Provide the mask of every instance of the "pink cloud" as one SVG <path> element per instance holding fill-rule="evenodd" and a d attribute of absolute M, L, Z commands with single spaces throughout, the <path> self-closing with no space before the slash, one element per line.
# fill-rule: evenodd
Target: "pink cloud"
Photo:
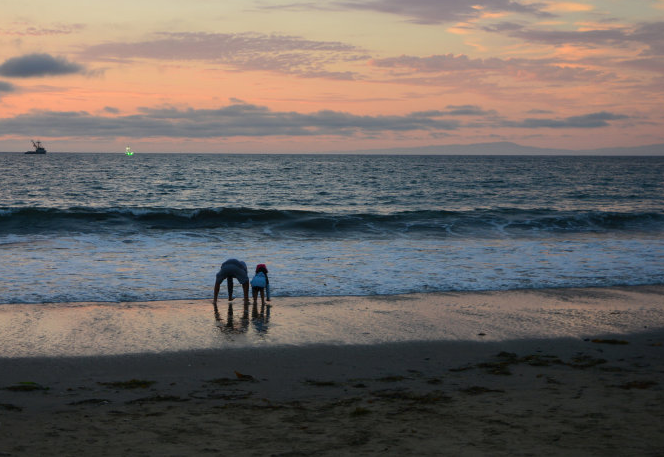
<path fill-rule="evenodd" d="M 96 60 L 107 59 L 134 59 L 138 58 L 162 60 L 203 61 L 219 64 L 238 71 L 271 71 L 311 78 L 346 79 L 355 79 L 358 75 L 350 71 L 333 71 L 326 68 L 331 64 L 341 62 L 351 62 L 368 58 L 364 51 L 354 46 L 339 42 L 309 40 L 293 36 L 253 33 L 224 34 L 220 33 L 159 33 L 155 39 L 139 42 L 108 43 L 91 46 L 82 52 L 83 57 Z"/>
<path fill-rule="evenodd" d="M 0 35 L 19 36 L 42 36 L 65 35 L 76 33 L 86 28 L 86 25 L 77 23 L 71 24 L 55 24 L 50 27 L 28 25 L 28 23 L 15 23 L 13 28 L 7 29 L 0 29 Z"/>
<path fill-rule="evenodd" d="M 472 73 L 481 78 L 491 75 L 500 74 L 522 79 L 527 78 L 545 81 L 562 81 L 569 82 L 598 81 L 610 78 L 612 74 L 600 71 L 588 69 L 578 66 L 571 66 L 553 59 L 532 59 L 470 58 L 465 55 L 445 54 L 447 55 L 435 55 L 426 57 L 408 56 L 380 59 L 371 59 L 370 64 L 376 67 L 398 69 L 408 72 L 411 78 L 419 73 L 425 74 L 436 73 Z"/>

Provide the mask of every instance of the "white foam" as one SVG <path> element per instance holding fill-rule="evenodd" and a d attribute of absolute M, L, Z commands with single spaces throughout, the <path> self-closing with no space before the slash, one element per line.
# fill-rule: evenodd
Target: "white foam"
<path fill-rule="evenodd" d="M 84 234 L 67 236 L 15 235 L 0 237 L 0 303 L 189 299 L 210 297 L 214 282 L 214 276 L 224 259 L 235 257 L 246 261 L 250 268 L 259 263 L 268 264 L 274 294 L 285 296 L 363 295 L 455 290 L 492 290 L 525 288 L 601 286 L 664 283 L 664 240 L 654 238 L 620 239 L 590 235 L 577 236 L 573 239 L 415 239 L 404 237 L 389 239 L 330 239 L 277 238 L 241 230 L 215 230 L 211 231 L 169 231 L 118 235 Z"/>

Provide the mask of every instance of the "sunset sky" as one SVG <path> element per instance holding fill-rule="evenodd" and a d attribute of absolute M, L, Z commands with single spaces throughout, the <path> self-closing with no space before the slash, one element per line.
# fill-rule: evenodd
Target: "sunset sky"
<path fill-rule="evenodd" d="M 30 148 L 30 139 L 41 139 L 50 151 L 123 151 L 128 144 L 137 152 L 314 152 L 509 141 L 530 146 L 577 149 L 664 143 L 664 0 L 547 1 L 501 0 L 350 0 L 328 1 L 270 0 L 124 0 L 85 2 L 70 0 L 0 0 L 0 151 L 22 151 Z"/>

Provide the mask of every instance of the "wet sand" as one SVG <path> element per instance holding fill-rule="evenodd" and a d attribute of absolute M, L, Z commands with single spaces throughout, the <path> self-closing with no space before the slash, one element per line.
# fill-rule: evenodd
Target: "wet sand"
<path fill-rule="evenodd" d="M 413 295 L 393 297 L 341 297 L 314 299 L 274 299 L 267 332 L 258 331 L 249 306 L 247 325 L 242 323 L 243 306 L 230 328 L 223 308 L 217 321 L 208 303 L 125 304 L 125 309 L 99 304 L 43 307 L 40 315 L 25 305 L 1 306 L 0 317 L 4 357 L 0 358 L 0 455 L 474 455 L 660 455 L 664 445 L 664 286 L 626 288 Z M 200 340 L 189 332 L 198 305 L 203 312 Z M 158 330 L 179 343 L 165 350 Z M 18 348 L 9 346 L 22 328 L 26 340 Z M 153 329 L 154 338 L 130 336 L 141 329 Z M 174 323 L 179 312 L 184 330 L 173 337 Z M 100 331 L 103 320 L 97 312 L 105 313 L 113 329 Z M 410 331 L 416 325 L 424 326 L 424 339 Z M 91 327 L 77 331 L 85 314 Z M 314 309 L 318 313 L 321 336 L 317 332 Z M 69 342 L 73 356 L 62 353 Z M 333 336 L 341 324 L 345 334 Z M 122 347 L 114 338 L 128 339 Z M 50 340 L 46 327 L 56 333 Z M 57 323 L 46 323 L 57 315 Z"/>
<path fill-rule="evenodd" d="M 259 348 L 275 346 L 340 345 L 369 345 L 415 341 L 473 341 L 480 342 L 535 338 L 581 338 L 594 335 L 632 333 L 664 326 L 664 286 L 527 290 L 487 292 L 443 293 L 356 297 L 279 297 L 274 299 L 271 307 L 245 306 L 240 298 L 230 303 L 220 300 L 215 310 L 210 300 L 191 300 L 114 303 L 77 303 L 0 305 L 0 346 L 5 357 L 117 355 L 174 352 L 206 349 Z"/>

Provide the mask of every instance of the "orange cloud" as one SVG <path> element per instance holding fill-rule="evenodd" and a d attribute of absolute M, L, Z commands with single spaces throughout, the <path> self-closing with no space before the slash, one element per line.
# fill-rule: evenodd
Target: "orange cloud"
<path fill-rule="evenodd" d="M 554 13 L 562 13 L 585 12 L 595 10 L 593 5 L 579 3 L 567 2 L 552 2 L 547 5 L 543 10 Z"/>

